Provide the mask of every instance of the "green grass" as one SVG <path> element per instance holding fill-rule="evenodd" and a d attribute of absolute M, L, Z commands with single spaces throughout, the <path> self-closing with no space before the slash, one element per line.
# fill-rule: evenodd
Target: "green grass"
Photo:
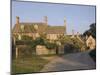
<path fill-rule="evenodd" d="M 26 73 L 30 73 L 39 72 L 44 66 L 44 65 L 48 63 L 50 61 L 45 60 L 38 56 L 34 56 L 30 58 L 29 57 L 27 58 L 20 58 L 16 60 L 17 59 L 13 59 L 12 62 L 12 73 L 13 75 L 17 74 Z"/>

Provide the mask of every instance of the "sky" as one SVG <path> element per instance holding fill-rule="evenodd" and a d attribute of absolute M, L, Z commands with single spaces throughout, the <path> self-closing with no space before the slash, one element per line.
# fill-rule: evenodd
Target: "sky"
<path fill-rule="evenodd" d="M 82 34 L 83 33 L 88 29 L 89 29 L 90 24 L 94 23 L 96 22 L 95 18 L 96 14 L 95 16 L 96 12 L 94 11 L 96 11 L 95 6 L 81 5 L 64 4 L 60 4 L 48 3 L 42 3 L 32 2 L 28 2 L 22 1 L 24 2 L 18 1 L 12 1 L 12 26 L 13 28 L 16 22 L 16 16 L 19 16 L 20 18 L 20 22 L 43 22 L 43 18 L 44 16 L 48 16 L 48 24 L 52 26 L 63 26 L 64 24 L 64 17 L 66 17 L 67 24 L 66 29 L 67 34 L 72 34 L 72 30 L 76 31 L 75 32 L 75 33 L 78 32 Z"/>

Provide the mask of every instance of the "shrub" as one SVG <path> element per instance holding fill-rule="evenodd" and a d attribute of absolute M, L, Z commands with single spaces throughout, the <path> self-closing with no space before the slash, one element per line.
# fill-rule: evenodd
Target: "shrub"
<path fill-rule="evenodd" d="M 16 40 L 16 44 L 17 46 L 20 45 L 22 47 L 18 48 L 20 50 L 20 54 L 22 54 L 19 56 L 25 56 L 28 55 L 26 56 L 32 55 L 32 52 L 34 54 L 36 50 L 36 46 L 38 45 L 42 45 L 46 46 L 47 49 L 53 49 L 57 47 L 56 43 L 51 43 L 46 40 L 42 39 L 44 38 L 39 37 L 39 38 L 34 39 L 36 40 Z"/>
<path fill-rule="evenodd" d="M 72 41 L 75 49 L 79 50 L 79 52 L 82 48 L 83 46 L 85 49 L 85 44 L 80 41 L 76 38 L 73 38 Z"/>
<path fill-rule="evenodd" d="M 64 45 L 64 44 L 72 42 L 71 38 L 68 36 L 62 36 L 58 37 L 60 42 L 61 42 L 62 45 Z"/>
<path fill-rule="evenodd" d="M 67 41 L 66 42 L 66 43 L 64 47 L 65 54 L 66 53 L 79 52 L 83 50 L 80 50 L 86 48 L 84 43 L 83 43 L 79 40 L 76 38 L 70 38 L 66 40 L 69 40 Z"/>
<path fill-rule="evenodd" d="M 64 47 L 64 53 L 70 53 L 75 52 L 75 48 L 73 44 L 71 43 L 67 43 Z"/>
<path fill-rule="evenodd" d="M 89 54 L 96 63 L 96 49 L 95 49 L 93 50 L 89 53 Z"/>
<path fill-rule="evenodd" d="M 35 38 L 37 39 L 33 42 L 36 43 L 36 45 L 44 45 L 45 43 L 43 38 L 39 37 L 40 38 Z"/>
<path fill-rule="evenodd" d="M 46 48 L 51 49 L 57 48 L 55 47 L 58 46 L 54 43 L 50 43 L 48 42 L 45 44 Z"/>

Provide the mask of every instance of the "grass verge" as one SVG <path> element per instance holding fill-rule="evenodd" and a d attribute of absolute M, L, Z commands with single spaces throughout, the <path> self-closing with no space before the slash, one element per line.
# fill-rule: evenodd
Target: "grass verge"
<path fill-rule="evenodd" d="M 31 57 L 26 58 L 22 58 L 14 59 L 12 61 L 12 75 L 20 74 L 25 73 L 30 73 L 39 72 L 44 66 L 44 65 L 48 63 L 50 61 L 40 58 L 42 57 L 36 56 L 32 56 L 34 57 L 29 58 Z"/>

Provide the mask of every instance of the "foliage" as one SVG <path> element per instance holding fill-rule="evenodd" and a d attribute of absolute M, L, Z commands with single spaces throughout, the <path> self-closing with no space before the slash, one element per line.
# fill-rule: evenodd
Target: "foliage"
<path fill-rule="evenodd" d="M 38 37 L 40 38 L 36 38 L 36 40 L 18 40 L 16 41 L 16 45 L 25 45 L 30 46 L 34 49 L 36 49 L 36 46 L 39 45 L 45 45 L 47 47 L 45 48 L 52 49 L 56 47 L 56 43 L 51 43 L 46 40 L 42 39 L 44 38 Z"/>
<path fill-rule="evenodd" d="M 89 53 L 89 54 L 96 63 L 96 49 L 95 49 L 93 50 Z"/>
<path fill-rule="evenodd" d="M 64 44 L 72 42 L 71 38 L 68 36 L 61 36 L 63 37 L 59 37 L 59 41 L 60 41 L 63 46 Z"/>
<path fill-rule="evenodd" d="M 81 51 L 82 48 L 85 47 L 85 44 L 81 42 L 76 38 L 69 38 L 69 40 L 68 38 L 64 47 L 65 54 L 66 53 L 71 53 L 69 52 L 73 53 L 71 52 L 77 52 Z"/>
<path fill-rule="evenodd" d="M 83 45 L 84 46 L 85 45 L 76 38 L 71 39 L 73 40 L 73 44 L 75 49 L 81 49 Z"/>
<path fill-rule="evenodd" d="M 37 45 L 44 45 L 45 43 L 43 38 L 39 37 L 40 38 L 35 38 L 37 39 L 33 42 Z"/>
<path fill-rule="evenodd" d="M 38 38 L 34 41 L 33 47 L 34 46 L 39 45 L 44 45 L 47 46 L 45 47 L 49 49 L 53 49 L 57 46 L 56 45 L 55 43 L 51 43 L 44 39 L 40 37 Z M 36 45 L 34 45 L 34 44 L 35 44 Z"/>
<path fill-rule="evenodd" d="M 73 44 L 69 43 L 66 43 L 65 47 L 64 45 L 64 53 L 66 54 L 67 53 L 71 53 L 75 51 L 73 50 L 74 48 Z"/>
<path fill-rule="evenodd" d="M 47 42 L 45 45 L 47 49 L 52 49 L 56 48 L 57 45 L 54 43 Z"/>
<path fill-rule="evenodd" d="M 83 34 L 84 36 L 89 35 L 87 36 L 92 35 L 95 39 L 96 37 L 96 23 L 92 23 L 90 26 L 89 30 L 85 31 Z"/>

